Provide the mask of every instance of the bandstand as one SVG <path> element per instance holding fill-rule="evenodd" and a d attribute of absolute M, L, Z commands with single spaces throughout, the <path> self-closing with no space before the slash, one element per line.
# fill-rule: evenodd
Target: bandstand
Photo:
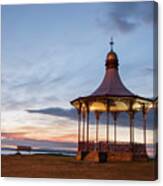
<path fill-rule="evenodd" d="M 125 87 L 120 78 L 119 73 L 119 63 L 117 54 L 113 51 L 113 40 L 111 39 L 110 43 L 111 49 L 106 58 L 105 69 L 106 67 L 104 78 L 101 84 L 90 96 L 80 97 L 70 102 L 77 109 L 78 115 L 78 147 L 77 160 L 89 160 L 98 162 L 113 161 L 122 161 L 143 160 L 147 160 L 148 158 L 146 150 L 147 141 L 146 143 L 147 136 L 146 138 L 147 133 L 146 129 L 147 121 L 147 112 L 156 106 L 154 100 L 142 97 L 135 94 L 130 91 Z M 129 141 L 123 143 L 117 141 L 117 120 L 120 112 L 126 112 L 128 115 L 129 137 Z M 141 112 L 142 114 L 143 143 L 136 143 L 134 136 L 134 117 L 137 112 Z M 105 126 L 105 140 L 101 141 L 99 139 L 99 132 L 100 118 L 102 113 L 105 114 L 106 121 Z M 96 131 L 95 134 L 95 141 L 90 141 L 90 113 L 93 112 L 96 121 L 95 126 Z M 113 117 L 114 140 L 110 140 L 110 117 Z"/>

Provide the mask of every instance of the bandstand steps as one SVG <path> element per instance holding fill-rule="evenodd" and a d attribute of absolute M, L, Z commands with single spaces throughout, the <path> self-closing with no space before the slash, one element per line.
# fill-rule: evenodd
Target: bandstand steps
<path fill-rule="evenodd" d="M 88 153 L 89 152 L 83 151 L 78 151 L 76 156 L 76 160 L 84 160 Z"/>
<path fill-rule="evenodd" d="M 80 151 L 78 151 L 76 156 L 76 160 L 82 160 L 82 152 Z"/>
<path fill-rule="evenodd" d="M 84 160 L 88 161 L 99 162 L 100 160 L 99 156 L 99 152 L 95 151 L 92 151 L 88 153 L 84 158 Z"/>

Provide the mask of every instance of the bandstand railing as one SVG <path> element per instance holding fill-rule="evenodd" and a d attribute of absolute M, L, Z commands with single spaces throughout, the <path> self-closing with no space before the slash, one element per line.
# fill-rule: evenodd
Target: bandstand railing
<path fill-rule="evenodd" d="M 97 143 L 93 142 L 95 141 L 91 141 L 89 142 L 79 142 L 78 145 L 78 151 L 85 152 L 97 151 L 100 152 L 131 152 L 131 151 L 136 155 L 141 154 L 139 155 L 144 154 L 146 153 L 146 148 L 145 144 L 135 143 L 136 144 L 124 143 L 118 143 L 116 144 L 112 143 L 108 143 L 104 141 L 101 141 Z"/>

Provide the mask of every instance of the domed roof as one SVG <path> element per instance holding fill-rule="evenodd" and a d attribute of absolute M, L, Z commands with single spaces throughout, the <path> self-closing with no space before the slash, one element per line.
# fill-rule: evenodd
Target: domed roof
<path fill-rule="evenodd" d="M 106 60 L 106 64 L 105 62 L 106 69 L 108 69 L 113 68 L 118 69 L 118 64 L 119 66 L 118 62 L 118 58 L 116 53 L 112 50 L 107 54 Z"/>
<path fill-rule="evenodd" d="M 106 64 L 105 62 L 106 69 L 108 69 L 113 68 L 118 69 L 118 64 L 119 66 L 118 62 L 118 58 L 117 55 L 113 50 L 113 45 L 114 43 L 112 38 L 111 37 L 110 46 L 111 44 L 111 49 L 109 53 L 107 54 L 106 59 Z"/>
<path fill-rule="evenodd" d="M 112 61 L 118 61 L 118 58 L 116 53 L 112 50 L 107 54 L 107 60 Z"/>
<path fill-rule="evenodd" d="M 107 54 L 106 59 L 106 64 L 105 62 L 106 70 L 105 75 L 103 80 L 99 87 L 92 93 L 93 96 L 104 95 L 108 95 L 125 96 L 133 96 L 134 94 L 127 89 L 122 82 L 120 76 L 119 77 L 118 66 L 118 58 L 117 54 L 113 51 L 113 45 L 114 43 L 112 39 L 111 38 L 110 46 L 111 44 L 111 49 L 109 53 Z"/>

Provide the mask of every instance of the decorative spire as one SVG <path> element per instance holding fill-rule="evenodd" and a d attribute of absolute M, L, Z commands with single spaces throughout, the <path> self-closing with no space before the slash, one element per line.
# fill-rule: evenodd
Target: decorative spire
<path fill-rule="evenodd" d="M 113 51 L 113 46 L 114 44 L 113 37 L 111 37 L 110 42 L 111 49 L 109 53 L 107 54 L 105 66 L 106 66 L 106 69 L 110 69 L 113 68 L 118 70 L 118 64 L 119 66 L 117 54 Z"/>
<path fill-rule="evenodd" d="M 111 51 L 113 51 L 113 46 L 114 44 L 113 37 L 111 37 L 110 40 Z"/>

